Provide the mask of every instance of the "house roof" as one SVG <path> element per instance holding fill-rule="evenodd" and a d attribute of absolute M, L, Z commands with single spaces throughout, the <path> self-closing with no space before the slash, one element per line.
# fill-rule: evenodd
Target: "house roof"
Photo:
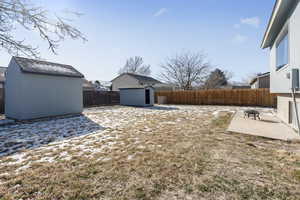
<path fill-rule="evenodd" d="M 289 17 L 292 10 L 296 7 L 299 2 L 299 0 L 276 0 L 276 2 L 273 9 L 267 28 L 265 32 L 261 46 L 262 49 L 272 46 L 277 36 L 280 32 L 285 23 Z"/>
<path fill-rule="evenodd" d="M 85 77 L 83 75 L 73 67 L 69 65 L 62 64 L 45 61 L 38 60 L 20 57 L 13 57 L 19 66 L 22 72 L 27 73 L 40 74 L 44 75 L 61 76 L 72 77 L 81 78 Z"/>
<path fill-rule="evenodd" d="M 161 83 L 161 82 L 153 78 L 148 76 L 140 75 L 132 73 L 124 73 L 111 80 L 113 81 L 122 76 L 127 75 L 128 75 L 136 79 L 140 82 L 144 84 L 152 84 Z"/>
<path fill-rule="evenodd" d="M 7 69 L 7 67 L 0 67 L 0 81 L 1 83 L 5 82 L 5 73 Z"/>
<path fill-rule="evenodd" d="M 267 73 L 263 73 L 259 74 L 254 78 L 250 81 L 250 85 L 254 84 L 258 79 L 259 78 L 270 76 L 270 72 L 265 72 Z"/>
<path fill-rule="evenodd" d="M 140 89 L 153 88 L 152 86 L 132 86 L 134 87 L 129 87 L 119 88 L 119 90 L 123 90 L 136 89 Z"/>

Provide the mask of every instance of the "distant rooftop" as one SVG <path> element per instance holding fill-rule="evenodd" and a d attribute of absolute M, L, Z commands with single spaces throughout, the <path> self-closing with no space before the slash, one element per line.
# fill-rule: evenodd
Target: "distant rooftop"
<path fill-rule="evenodd" d="M 135 78 L 142 83 L 151 84 L 161 83 L 161 82 L 149 76 L 142 75 L 131 73 L 124 73 L 120 75 L 114 79 L 112 81 L 120 77 L 121 76 L 126 75 L 126 74 L 131 76 Z"/>
<path fill-rule="evenodd" d="M 45 61 L 38 60 L 20 57 L 13 57 L 21 68 L 22 72 L 28 73 L 41 74 L 45 75 L 62 76 L 73 77 L 82 78 L 85 76 L 78 71 L 73 67 L 69 65 L 62 64 Z"/>

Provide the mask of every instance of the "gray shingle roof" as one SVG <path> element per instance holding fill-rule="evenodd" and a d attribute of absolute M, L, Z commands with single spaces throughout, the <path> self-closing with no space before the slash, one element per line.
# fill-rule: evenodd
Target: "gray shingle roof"
<path fill-rule="evenodd" d="M 161 83 L 161 82 L 151 77 L 137 74 L 131 73 L 124 73 L 114 79 L 112 81 L 116 79 L 121 76 L 125 75 L 129 75 L 133 77 L 139 81 L 140 83 L 145 84 L 154 84 Z"/>
<path fill-rule="evenodd" d="M 7 67 L 0 67 L 0 82 L 5 82 L 5 73 L 7 69 Z"/>
<path fill-rule="evenodd" d="M 55 63 L 44 61 L 20 57 L 14 57 L 15 60 L 18 64 L 21 69 L 22 72 L 29 73 L 39 74 L 57 76 L 75 77 L 79 78 L 83 78 L 84 76 L 72 66 L 63 64 Z"/>

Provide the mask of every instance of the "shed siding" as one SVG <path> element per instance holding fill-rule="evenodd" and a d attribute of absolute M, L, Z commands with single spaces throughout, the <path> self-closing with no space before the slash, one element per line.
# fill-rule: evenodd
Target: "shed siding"
<path fill-rule="evenodd" d="M 145 104 L 145 89 L 141 88 L 138 89 L 121 89 L 120 92 L 120 103 L 121 105 L 136 106 L 153 106 L 154 104 L 154 90 L 151 88 L 146 88 L 150 90 L 150 104 Z"/>
<path fill-rule="evenodd" d="M 135 89 L 123 90 L 124 89 L 120 90 L 120 101 L 121 105 L 138 106 L 145 106 L 145 90 L 143 89 Z"/>
<path fill-rule="evenodd" d="M 69 114 L 81 113 L 83 109 L 82 88 L 82 78 L 77 78 L 58 76 L 53 76 L 34 74 L 26 73 L 22 73 L 16 64 L 13 59 L 8 69 L 5 101 L 6 99 L 5 113 L 7 117 L 22 120 L 32 119 L 46 117 Z"/>

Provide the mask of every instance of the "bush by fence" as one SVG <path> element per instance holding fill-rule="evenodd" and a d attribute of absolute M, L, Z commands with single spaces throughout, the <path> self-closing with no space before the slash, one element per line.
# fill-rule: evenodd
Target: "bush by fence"
<path fill-rule="evenodd" d="M 247 106 L 256 106 L 273 107 L 277 107 L 277 95 L 270 93 L 269 89 L 215 89 L 213 90 L 202 90 L 180 91 L 161 91 L 155 93 L 155 100 L 159 96 L 166 96 L 166 104 L 180 104 L 201 105 L 224 105 Z"/>
<path fill-rule="evenodd" d="M 98 106 L 105 105 L 116 105 L 120 103 L 120 97 L 119 92 L 105 91 L 84 91 L 83 94 L 83 103 L 84 107 Z"/>

